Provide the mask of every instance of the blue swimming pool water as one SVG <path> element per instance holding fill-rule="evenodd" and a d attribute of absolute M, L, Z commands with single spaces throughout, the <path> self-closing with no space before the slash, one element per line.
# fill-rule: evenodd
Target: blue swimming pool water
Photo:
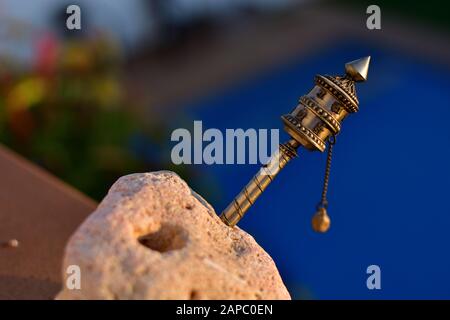
<path fill-rule="evenodd" d="M 251 233 L 255 238 L 273 257 L 293 297 L 326 299 L 357 298 L 450 298 L 450 210 L 448 205 L 450 173 L 450 70 L 441 68 L 438 62 L 427 62 L 377 47 L 347 43 L 312 56 L 269 70 L 187 106 L 193 119 L 202 119 L 204 128 L 281 128 L 280 115 L 288 112 L 296 105 L 298 98 L 312 87 L 314 74 L 341 74 L 345 62 L 367 55 L 373 56 L 368 82 L 357 86 L 361 112 L 348 118 L 344 124 L 334 153 L 329 194 L 332 227 L 326 235 L 311 232 L 310 220 L 320 196 L 325 160 L 324 154 L 301 151 L 299 156 L 286 167 L 240 223 L 240 227 Z M 259 168 L 255 165 L 201 165 L 198 169 L 205 175 L 216 181 L 221 192 L 212 203 L 219 213 Z M 366 267 L 372 264 L 381 266 L 381 290 L 369 291 L 366 286 Z"/>

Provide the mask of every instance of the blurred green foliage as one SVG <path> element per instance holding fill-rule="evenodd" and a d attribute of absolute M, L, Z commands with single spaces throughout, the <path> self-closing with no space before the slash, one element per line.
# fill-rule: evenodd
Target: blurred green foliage
<path fill-rule="evenodd" d="M 114 181 L 123 174 L 159 169 L 160 158 L 156 149 L 153 157 L 142 157 L 133 147 L 133 139 L 139 138 L 157 149 L 161 133 L 143 130 L 144 126 L 131 111 L 136 103 L 125 96 L 120 73 L 121 58 L 120 52 L 113 42 L 103 36 L 88 40 L 73 40 L 62 42 L 49 35 L 39 40 L 36 48 L 34 65 L 30 68 L 23 69 L 15 67 L 13 58 L 0 58 L 0 141 L 53 173 L 78 189 L 96 199 L 101 199 Z"/>

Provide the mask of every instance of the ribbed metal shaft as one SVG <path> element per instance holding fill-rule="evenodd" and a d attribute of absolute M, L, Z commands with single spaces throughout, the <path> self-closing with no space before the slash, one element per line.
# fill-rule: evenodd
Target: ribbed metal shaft
<path fill-rule="evenodd" d="M 220 217 L 224 223 L 231 227 L 235 226 L 262 193 L 273 180 L 277 174 L 281 171 L 289 161 L 297 155 L 298 142 L 292 139 L 286 143 L 280 145 L 279 149 L 272 155 L 268 163 L 264 165 L 221 214 Z"/>

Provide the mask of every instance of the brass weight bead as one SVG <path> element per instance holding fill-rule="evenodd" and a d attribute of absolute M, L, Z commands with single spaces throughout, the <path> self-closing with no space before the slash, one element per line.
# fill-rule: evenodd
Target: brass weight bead
<path fill-rule="evenodd" d="M 314 231 L 318 232 L 323 233 L 327 232 L 330 227 L 331 221 L 327 213 L 327 211 L 324 207 L 320 207 L 316 212 L 313 217 L 312 220 L 312 227 Z"/>
<path fill-rule="evenodd" d="M 293 138 L 286 143 L 280 144 L 279 148 L 271 158 L 267 165 L 263 166 L 222 213 L 220 217 L 225 224 L 232 227 L 237 224 L 251 206 L 289 161 L 297 156 L 297 149 L 302 146 L 311 151 L 325 151 L 328 140 L 329 150 L 322 199 L 312 220 L 313 231 L 326 232 L 330 226 L 330 219 L 327 213 L 327 205 L 326 196 L 331 160 L 331 148 L 334 143 L 336 135 L 340 132 L 342 122 L 349 114 L 357 112 L 359 108 L 359 103 L 356 95 L 355 82 L 366 81 L 370 60 L 370 56 L 347 63 L 345 67 L 346 74 L 342 76 L 316 75 L 315 80 L 315 85 L 310 92 L 299 99 L 299 104 L 288 114 L 281 116 L 285 131 Z"/>

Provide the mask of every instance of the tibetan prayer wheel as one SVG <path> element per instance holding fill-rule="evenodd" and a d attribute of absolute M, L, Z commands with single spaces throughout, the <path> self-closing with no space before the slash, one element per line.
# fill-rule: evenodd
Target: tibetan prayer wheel
<path fill-rule="evenodd" d="M 288 114 L 281 116 L 285 131 L 290 135 L 292 139 L 280 145 L 279 150 L 273 154 L 269 162 L 261 168 L 258 172 L 222 213 L 220 217 L 225 224 L 232 227 L 241 219 L 254 202 L 286 164 L 297 155 L 297 149 L 302 146 L 311 151 L 325 151 L 328 141 L 328 153 L 322 197 L 312 222 L 313 230 L 320 232 L 327 231 L 331 223 L 326 211 L 328 204 L 326 197 L 331 163 L 332 147 L 335 142 L 335 137 L 340 131 L 343 120 L 350 114 L 358 111 L 359 103 L 356 95 L 355 82 L 361 82 L 366 80 L 370 61 L 370 57 L 366 57 L 345 64 L 345 75 L 341 76 L 317 75 L 315 79 L 315 85 L 310 92 L 299 99 L 299 104 Z"/>

